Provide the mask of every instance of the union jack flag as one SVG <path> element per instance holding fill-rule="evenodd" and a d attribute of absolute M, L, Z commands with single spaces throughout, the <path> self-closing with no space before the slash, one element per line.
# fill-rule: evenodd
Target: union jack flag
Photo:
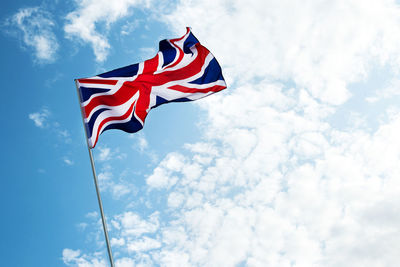
<path fill-rule="evenodd" d="M 181 102 L 197 100 L 226 88 L 220 65 L 208 49 L 201 45 L 188 27 L 185 35 L 180 38 L 163 40 L 159 42 L 159 51 L 156 56 L 151 59 L 107 72 L 93 77 L 78 79 L 76 81 L 80 97 L 82 111 L 90 148 L 94 148 L 101 133 L 110 129 L 118 129 L 131 133 L 136 132 L 143 128 L 145 118 L 150 110 L 162 104 L 172 102 Z"/>

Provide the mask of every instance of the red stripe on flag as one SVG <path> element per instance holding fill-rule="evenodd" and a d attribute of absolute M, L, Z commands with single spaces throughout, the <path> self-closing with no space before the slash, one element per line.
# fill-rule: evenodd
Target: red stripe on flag
<path fill-rule="evenodd" d="M 179 57 L 178 58 L 173 64 L 166 67 L 165 69 L 171 68 L 175 66 L 180 63 L 183 58 L 184 54 L 183 50 L 177 45 L 174 43 L 180 41 L 190 32 L 190 28 L 188 26 L 187 28 L 187 33 L 183 36 L 179 38 L 173 39 L 170 40 L 170 44 L 171 42 L 178 50 Z"/>
<path fill-rule="evenodd" d="M 174 63 L 166 67 L 165 69 L 168 69 L 173 67 L 180 63 L 183 58 L 184 54 L 182 49 L 178 46 L 171 40 L 171 42 L 178 50 L 179 57 L 178 58 Z"/>
<path fill-rule="evenodd" d="M 100 105 L 113 106 L 117 106 L 122 104 L 129 100 L 139 89 L 140 91 L 140 97 L 136 109 L 136 113 L 143 122 L 147 115 L 149 102 L 149 97 L 152 86 L 159 86 L 168 82 L 182 80 L 189 78 L 200 72 L 205 60 L 209 53 L 207 49 L 199 44 L 197 44 L 198 55 L 189 65 L 179 69 L 171 71 L 164 71 L 158 74 L 146 73 L 141 74 L 133 81 L 125 81 L 118 91 L 111 95 L 101 95 L 93 97 L 90 101 L 84 108 L 86 116 L 90 115 L 93 109 Z M 150 63 L 148 68 L 154 65 L 154 61 Z M 185 89 L 181 88 L 181 90 L 188 90 L 190 89 Z M 203 91 L 195 91 L 198 92 L 204 92 L 204 88 Z M 178 91 L 180 89 L 174 89 Z"/>
<path fill-rule="evenodd" d="M 181 40 L 190 32 L 190 28 L 188 27 L 186 27 L 187 32 L 186 33 L 186 34 L 181 37 L 173 39 L 170 39 L 171 42 L 176 42 Z"/>
<path fill-rule="evenodd" d="M 95 141 L 93 145 L 94 148 L 98 140 L 98 138 L 101 133 L 102 128 L 104 125 L 106 123 L 113 120 L 122 120 L 126 119 L 132 114 L 133 108 L 135 104 L 136 101 L 134 101 L 126 113 L 121 116 L 109 117 L 108 117 L 102 121 L 99 125 L 96 135 L 96 137 Z"/>
<path fill-rule="evenodd" d="M 206 48 L 200 45 L 198 46 L 196 45 L 198 52 L 197 57 L 188 65 L 182 68 L 176 70 L 170 71 L 164 71 L 160 73 L 151 75 L 145 74 L 138 76 L 136 80 L 127 83 L 132 83 L 139 82 L 146 83 L 153 86 L 161 85 L 167 83 L 171 81 L 177 81 L 189 78 L 200 72 L 203 65 L 207 56 L 208 56 L 209 52 Z"/>
<path fill-rule="evenodd" d="M 94 96 L 90 101 L 84 108 L 86 116 L 89 116 L 93 109 L 100 105 L 113 106 L 118 106 L 126 102 L 133 97 L 138 90 L 140 90 L 139 86 L 142 86 L 139 84 L 131 84 L 127 82 L 125 82 L 118 91 L 111 95 L 104 95 Z"/>
<path fill-rule="evenodd" d="M 154 73 L 157 69 L 159 62 L 159 55 L 157 54 L 156 56 L 151 59 L 145 61 L 144 63 L 143 74 Z"/>
<path fill-rule="evenodd" d="M 118 81 L 119 80 L 114 80 L 92 79 L 78 79 L 78 82 L 81 83 L 87 83 L 96 84 L 100 84 L 115 85 Z"/>
<path fill-rule="evenodd" d="M 220 91 L 226 88 L 226 86 L 216 85 L 214 86 L 201 89 L 195 88 L 191 88 L 179 85 L 175 85 L 167 88 L 185 93 L 201 93 L 216 92 Z"/>
<path fill-rule="evenodd" d="M 146 84 L 142 84 L 142 87 L 140 88 L 138 100 L 137 99 L 137 104 L 135 110 L 135 114 L 139 117 L 142 122 L 144 122 L 147 115 L 150 102 L 151 87 L 147 86 Z"/>

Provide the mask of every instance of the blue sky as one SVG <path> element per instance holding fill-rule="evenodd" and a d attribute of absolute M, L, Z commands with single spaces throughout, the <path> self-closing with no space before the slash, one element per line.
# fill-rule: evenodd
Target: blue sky
<path fill-rule="evenodd" d="M 134 18 L 126 19 L 125 24 L 140 18 L 145 21 L 147 30 L 139 28 L 132 34 L 124 36 L 120 34 L 123 23 L 110 29 L 110 43 L 112 47 L 109 59 L 104 62 L 96 62 L 90 46 L 81 44 L 78 38 L 66 39 L 63 30 L 66 14 L 76 6 L 73 2 L 68 4 L 39 2 L 29 2 L 23 3 L 11 2 L 2 4 L 2 76 L 6 81 L 4 99 L 7 99 L 2 107 L 4 114 L 11 114 L 2 120 L 4 129 L 12 129 L 1 133 L 6 153 L 2 155 L 2 177 L 1 181 L 2 195 L 1 207 L 6 219 L 1 223 L 5 234 L 1 248 L 2 254 L 9 266 L 65 266 L 62 260 L 62 252 L 65 247 L 79 248 L 92 246 L 85 233 L 79 230 L 78 224 L 86 220 L 86 214 L 98 211 L 97 202 L 82 127 L 75 86 L 73 79 L 93 75 L 103 71 L 140 61 L 152 56 L 162 35 L 172 37 L 176 36 L 153 20 L 148 21 L 143 13 Z M 146 130 L 134 137 L 113 131 L 103 135 L 102 141 L 94 152 L 96 158 L 102 148 L 112 147 L 113 151 L 118 149 L 107 162 L 117 171 L 126 171 L 133 188 L 142 188 L 144 181 L 144 174 L 150 172 L 160 158 L 169 151 L 181 146 L 186 141 L 192 141 L 200 136 L 196 129 L 196 122 L 199 112 L 189 103 L 183 107 L 172 105 L 154 110 L 146 123 Z M 45 51 L 45 55 L 51 54 L 50 58 L 37 56 L 37 48 L 24 42 L 23 25 L 27 28 L 28 38 L 32 38 L 36 34 L 52 35 L 59 49 Z M 126 208 L 124 202 L 117 204 L 105 192 L 104 197 L 104 205 L 107 212 L 117 212 Z M 19 25 L 13 21 L 13 16 L 32 9 L 36 9 Z M 138 146 L 140 138 L 145 138 L 152 145 L 143 152 Z M 30 27 L 28 20 L 37 20 L 38 26 Z M 49 27 L 45 18 L 51 20 L 54 26 Z M 149 52 L 140 50 L 147 47 L 153 49 Z M 99 161 L 98 167 L 101 175 L 102 163 Z M 119 156 L 125 158 L 121 160 L 112 159 Z M 138 212 L 142 210 L 138 201 Z"/>
<path fill-rule="evenodd" d="M 0 137 L 3 141 L 1 157 L 0 201 L 2 237 L 0 248 L 3 266 L 107 266 L 107 257 L 74 82 L 75 78 L 86 77 L 147 59 L 155 55 L 160 39 L 180 37 L 189 25 L 202 44 L 211 50 L 222 66 L 229 89 L 200 101 L 160 106 L 150 112 L 143 130 L 132 135 L 117 131 L 104 132 L 94 151 L 95 160 L 116 263 L 118 267 L 139 266 L 397 266 L 399 245 L 400 147 L 400 79 L 400 5 L 395 1 L 268 1 L 200 0 L 167 2 L 155 0 L 77 0 L 73 1 L 2 1 L 0 10 L 1 77 L 3 82 L 2 129 Z"/>

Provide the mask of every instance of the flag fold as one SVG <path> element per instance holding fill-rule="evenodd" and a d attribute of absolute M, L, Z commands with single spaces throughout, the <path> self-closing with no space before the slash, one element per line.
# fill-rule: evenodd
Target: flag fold
<path fill-rule="evenodd" d="M 76 80 L 80 97 L 82 111 L 90 148 L 94 148 L 101 133 L 110 129 L 118 129 L 131 133 L 136 132 L 143 128 L 146 116 L 151 109 L 165 103 L 191 101 L 199 99 L 227 88 L 223 77 L 221 67 L 208 49 L 201 45 L 188 27 L 186 34 L 180 38 L 163 40 L 159 42 L 159 51 L 155 57 L 140 63 L 134 64 L 91 77 Z"/>

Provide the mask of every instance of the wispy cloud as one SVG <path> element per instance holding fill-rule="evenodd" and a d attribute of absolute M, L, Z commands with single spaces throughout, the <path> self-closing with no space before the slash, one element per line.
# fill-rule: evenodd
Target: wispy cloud
<path fill-rule="evenodd" d="M 148 6 L 149 1 L 145 0 L 122 0 L 114 1 L 112 5 L 108 0 L 76 0 L 77 7 L 76 10 L 69 13 L 66 17 L 67 23 L 64 27 L 67 39 L 77 37 L 82 41 L 91 45 L 93 49 L 96 59 L 96 61 L 101 62 L 107 58 L 109 51 L 110 45 L 107 39 L 107 30 L 110 25 L 118 20 L 131 14 L 131 7 L 140 7 L 142 8 Z M 101 30 L 101 26 L 103 26 L 103 30 Z"/>
<path fill-rule="evenodd" d="M 30 120 L 31 119 L 37 127 L 41 128 L 45 128 L 47 126 L 49 115 L 50 117 L 50 111 L 46 108 L 42 108 L 42 110 L 38 112 L 28 114 Z"/>
<path fill-rule="evenodd" d="M 389 246 L 400 248 L 394 240 L 400 237 L 390 225 L 400 223 L 400 216 L 394 216 L 392 203 L 396 201 L 393 188 L 399 188 L 398 174 L 400 168 L 393 162 L 400 160 L 398 152 L 400 143 L 394 134 L 400 128 L 400 114 L 397 110 L 372 133 L 364 131 L 365 119 L 358 115 L 352 115 L 352 129 L 338 130 L 328 123 L 328 117 L 353 96 L 349 84 L 364 80 L 374 67 L 388 64 L 394 74 L 399 72 L 400 53 L 391 43 L 400 41 L 399 29 L 400 19 L 399 6 L 391 2 L 351 2 L 331 1 L 321 5 L 314 2 L 272 1 L 231 2 L 221 1 L 180 1 L 176 10 L 167 16 L 167 20 L 178 33 L 189 21 L 200 39 L 204 36 L 208 46 L 223 66 L 225 77 L 235 85 L 222 94 L 218 94 L 198 103 L 209 116 L 204 128 L 205 142 L 187 147 L 192 153 L 171 153 L 158 165 L 146 181 L 149 186 L 165 196 L 170 213 L 177 214 L 161 232 L 160 240 L 165 245 L 151 254 L 158 265 L 233 266 L 241 265 L 252 266 L 342 266 L 350 262 L 355 265 L 386 266 L 397 265 L 395 252 L 384 249 Z M 378 217 L 377 206 L 386 211 Z M 387 95 L 397 94 L 397 90 L 387 90 Z M 384 107 L 376 112 L 384 113 L 388 107 Z M 379 217 L 379 223 L 368 220 Z"/>
<path fill-rule="evenodd" d="M 97 149 L 101 152 L 98 155 L 98 160 L 101 161 L 106 161 L 110 159 L 111 157 L 111 149 L 107 147 L 100 147 Z"/>
<path fill-rule="evenodd" d="M 79 223 L 75 226 L 81 231 L 83 231 L 87 228 L 88 224 L 88 223 L 81 222 L 83 223 Z"/>
<path fill-rule="evenodd" d="M 106 192 L 110 192 L 113 198 L 116 199 L 120 199 L 120 198 L 132 193 L 134 190 L 134 186 L 129 182 L 128 182 L 122 178 L 124 177 L 115 176 L 112 172 L 111 167 L 107 166 L 109 167 L 104 168 L 103 171 L 99 172 L 98 177 L 100 190 Z"/>
<path fill-rule="evenodd" d="M 110 147 L 104 146 L 99 146 L 97 150 L 99 151 L 99 152 L 95 154 L 96 161 L 97 160 L 103 163 L 107 164 L 108 161 L 116 159 L 121 160 L 125 159 L 128 156 L 124 153 L 120 152 L 121 151 L 117 148 L 118 149 L 111 149 Z"/>
<path fill-rule="evenodd" d="M 396 227 L 400 222 L 400 217 L 396 212 L 399 200 L 400 146 L 400 110 L 385 106 L 378 110 L 376 116 L 389 113 L 374 131 L 365 131 L 368 122 L 356 105 L 342 119 L 350 122 L 354 127 L 338 130 L 328 120 L 352 98 L 351 84 L 364 79 L 374 67 L 388 65 L 393 73 L 400 73 L 400 53 L 395 44 L 400 42 L 400 14 L 398 5 L 389 1 L 331 1 L 322 3 L 286 1 L 214 1 L 182 1 L 163 19 L 178 33 L 189 23 L 197 36 L 215 55 L 223 66 L 224 74 L 231 88 L 197 103 L 204 113 L 202 130 L 205 138 L 200 142 L 186 145 L 185 149 L 169 153 L 147 176 L 145 189 L 152 208 L 160 210 L 152 218 L 140 215 L 128 209 L 112 217 L 114 244 L 125 244 L 118 249 L 129 263 L 168 266 L 346 266 L 350 261 L 353 265 L 396 266 L 399 234 Z M 397 90 L 388 90 L 387 96 L 397 95 Z"/>
<path fill-rule="evenodd" d="M 184 165 L 185 158 L 180 154 L 178 153 L 170 153 L 159 165 L 158 167 L 154 169 L 153 173 L 147 177 L 146 182 L 151 188 L 168 188 L 174 185 L 177 181 L 177 177 L 172 174 L 180 171 Z"/>
<path fill-rule="evenodd" d="M 50 87 L 54 86 L 55 83 L 60 80 L 63 76 L 63 74 L 57 72 L 53 77 L 49 77 L 49 78 L 45 80 L 45 86 L 50 88 Z"/>
<path fill-rule="evenodd" d="M 108 266 L 108 264 L 105 259 L 99 259 L 96 257 L 90 256 L 83 254 L 82 255 L 80 250 L 64 249 L 62 253 L 62 258 L 64 262 L 67 266 L 75 266 L 96 267 L 104 267 Z"/>
<path fill-rule="evenodd" d="M 24 46 L 33 49 L 35 60 L 40 63 L 50 63 L 55 61 L 57 52 L 59 45 L 56 37 L 53 31 L 55 24 L 53 20 L 51 19 L 52 15 L 41 7 L 33 7 L 29 8 L 22 8 L 10 18 L 5 21 L 6 31 L 15 36 L 21 39 Z"/>
<path fill-rule="evenodd" d="M 143 132 L 140 132 L 133 135 L 128 136 L 135 141 L 132 147 L 135 150 L 140 152 L 140 153 L 149 157 L 152 163 L 156 163 L 158 159 L 158 156 L 154 150 L 150 147 L 145 135 L 144 136 Z"/>
<path fill-rule="evenodd" d="M 66 157 L 63 158 L 64 163 L 70 166 L 74 165 L 74 162 L 70 159 Z"/>
<path fill-rule="evenodd" d="M 92 211 L 94 212 L 90 212 L 85 215 L 86 218 L 93 219 L 98 217 L 99 215 L 97 211 Z"/>
<path fill-rule="evenodd" d="M 352 96 L 347 85 L 364 79 L 373 66 L 372 61 L 377 65 L 388 64 L 398 65 L 399 55 L 394 44 L 400 35 L 398 9 L 393 2 L 378 3 L 371 1 L 340 5 L 338 1 L 332 1 L 317 5 L 311 1 L 293 3 L 287 0 L 277 4 L 267 1 L 253 1 L 245 3 L 229 1 L 232 5 L 222 1 L 209 2 L 195 1 L 179 1 L 176 11 L 166 16 L 168 23 L 177 33 L 181 33 L 184 26 L 190 24 L 199 38 L 204 37 L 207 41 L 207 46 L 224 66 L 228 82 L 232 75 L 242 81 L 256 77 L 269 77 L 283 81 L 292 80 L 300 87 L 307 88 L 313 97 L 331 104 L 342 104 Z M 204 16 L 215 23 L 204 25 Z M 221 40 L 231 40 L 226 42 Z"/>
<path fill-rule="evenodd" d="M 140 20 L 136 19 L 132 21 L 127 23 L 128 24 L 123 25 L 121 29 L 121 35 L 128 35 L 132 33 L 135 29 L 137 29 L 140 23 Z"/>
<path fill-rule="evenodd" d="M 51 119 L 52 115 L 51 111 L 46 107 L 42 107 L 40 111 L 28 114 L 29 119 L 30 119 L 34 122 L 35 126 L 36 126 L 42 129 L 47 129 L 51 131 L 52 132 L 66 143 L 70 143 L 72 140 L 69 131 L 61 127 L 60 123 L 59 123 L 53 119 Z"/>
<path fill-rule="evenodd" d="M 157 52 L 155 48 L 153 47 L 144 47 L 139 49 L 140 51 L 141 56 L 142 54 L 142 58 L 146 59 L 149 58 L 153 57 Z"/>

